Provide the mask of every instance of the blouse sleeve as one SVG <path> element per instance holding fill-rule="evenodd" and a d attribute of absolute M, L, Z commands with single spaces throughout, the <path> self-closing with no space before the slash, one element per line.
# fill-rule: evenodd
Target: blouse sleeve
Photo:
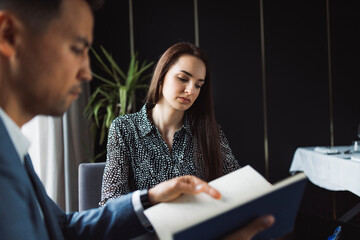
<path fill-rule="evenodd" d="M 103 176 L 102 187 L 101 200 L 99 204 L 101 206 L 105 205 L 106 202 L 111 199 L 117 198 L 121 196 L 130 192 L 129 185 L 130 165 L 130 161 L 127 152 L 127 148 L 125 143 L 123 137 L 121 129 L 121 124 L 116 119 L 111 125 L 109 132 L 107 146 L 107 156 L 106 163 Z"/>
<path fill-rule="evenodd" d="M 229 145 L 229 143 L 223 131 L 222 130 L 220 125 L 218 125 L 219 133 L 220 149 L 221 155 L 223 159 L 223 173 L 224 175 L 234 171 L 240 168 L 240 166 L 238 162 L 235 158 Z"/>

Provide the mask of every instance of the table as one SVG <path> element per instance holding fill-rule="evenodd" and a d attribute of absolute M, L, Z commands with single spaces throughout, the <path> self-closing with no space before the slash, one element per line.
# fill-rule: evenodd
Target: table
<path fill-rule="evenodd" d="M 316 147 L 300 147 L 296 149 L 290 169 L 290 173 L 293 173 L 301 171 L 305 173 L 310 181 L 314 184 L 325 189 L 333 191 L 349 191 L 360 197 L 360 161 L 355 161 L 350 159 L 352 155 L 359 155 L 359 153 L 353 153 L 345 154 L 344 152 L 352 148 L 352 146 L 336 146 L 331 149 L 338 149 L 339 154 L 328 155 L 314 151 Z M 347 221 L 360 212 L 360 203 L 338 220 Z"/>

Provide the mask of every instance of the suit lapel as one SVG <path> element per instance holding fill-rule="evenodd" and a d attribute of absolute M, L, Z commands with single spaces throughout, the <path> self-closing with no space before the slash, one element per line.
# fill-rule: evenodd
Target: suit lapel
<path fill-rule="evenodd" d="M 47 227 L 48 233 L 51 239 L 57 240 L 58 239 L 63 239 L 63 237 L 58 224 L 56 216 L 52 213 L 52 208 L 48 201 L 51 201 L 48 197 L 44 188 L 40 180 L 34 170 L 32 165 L 31 160 L 29 155 L 25 155 L 24 165 L 33 185 L 37 198 L 43 213 L 45 223 Z"/>

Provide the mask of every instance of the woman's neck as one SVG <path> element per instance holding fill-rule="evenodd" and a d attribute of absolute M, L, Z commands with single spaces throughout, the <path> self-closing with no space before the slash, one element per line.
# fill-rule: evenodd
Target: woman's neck
<path fill-rule="evenodd" d="M 174 133 L 181 128 L 183 124 L 184 112 L 175 110 L 172 108 L 166 107 L 162 105 L 158 104 L 156 104 L 152 110 L 151 113 L 152 120 L 154 124 L 159 130 L 162 135 L 164 134 L 167 135 L 170 131 L 170 133 Z"/>

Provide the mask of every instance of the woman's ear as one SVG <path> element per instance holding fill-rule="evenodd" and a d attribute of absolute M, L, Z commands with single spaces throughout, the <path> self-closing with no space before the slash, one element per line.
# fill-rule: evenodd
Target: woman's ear
<path fill-rule="evenodd" d="M 14 15 L 4 11 L 0 11 L 0 54 L 6 57 L 10 57 L 14 55 L 15 53 L 15 39 L 17 31 L 16 30 L 16 26 L 15 22 L 16 22 Z"/>

